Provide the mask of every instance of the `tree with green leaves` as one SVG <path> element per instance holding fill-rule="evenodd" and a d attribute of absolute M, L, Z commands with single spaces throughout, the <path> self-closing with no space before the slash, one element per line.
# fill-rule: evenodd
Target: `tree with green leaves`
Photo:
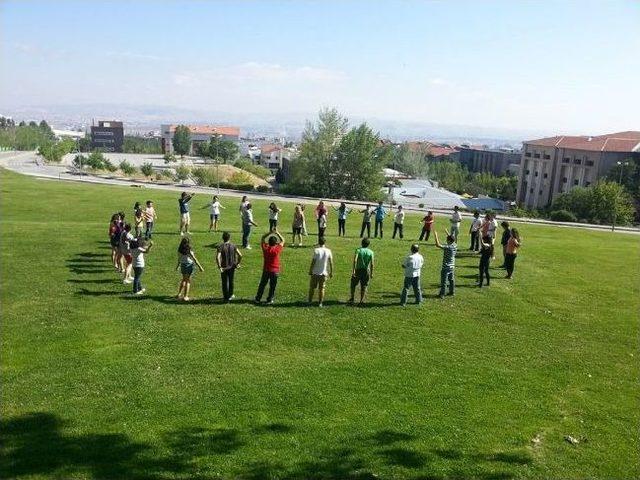
<path fill-rule="evenodd" d="M 632 198 L 626 190 L 617 183 L 604 180 L 597 183 L 590 188 L 576 187 L 567 192 L 560 195 L 555 199 L 551 208 L 553 211 L 564 210 L 573 213 L 578 220 L 582 222 L 605 224 L 615 223 L 620 224 L 628 224 L 632 221 L 634 214 L 634 206 Z"/>
<path fill-rule="evenodd" d="M 183 163 L 179 163 L 181 164 L 176 168 L 176 178 L 182 182 L 183 182 L 187 179 L 188 179 L 191 172 L 189 168 Z"/>
<path fill-rule="evenodd" d="M 174 135 L 172 142 L 175 153 L 183 157 L 190 153 L 191 145 L 191 134 L 190 130 L 187 126 L 183 125 L 178 125 L 175 130 Z"/>
<path fill-rule="evenodd" d="M 209 141 L 205 142 L 199 146 L 198 151 L 199 155 L 204 157 L 213 159 L 217 163 L 233 163 L 239 155 L 239 149 L 236 143 L 219 135 L 213 135 Z"/>
<path fill-rule="evenodd" d="M 151 177 L 153 173 L 153 167 L 152 163 L 148 162 L 146 162 L 141 165 L 140 169 L 141 173 L 147 177 Z"/>

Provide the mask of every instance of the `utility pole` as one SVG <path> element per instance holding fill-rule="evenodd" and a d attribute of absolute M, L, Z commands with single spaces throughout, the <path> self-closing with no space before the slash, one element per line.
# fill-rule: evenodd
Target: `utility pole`
<path fill-rule="evenodd" d="M 630 162 L 624 162 L 618 161 L 617 164 L 620 167 L 619 172 L 619 184 L 622 188 L 622 176 L 624 167 L 628 166 Z M 616 197 L 614 201 L 613 210 L 613 214 L 612 231 L 615 231 L 615 227 L 617 219 L 617 202 L 618 198 Z"/>

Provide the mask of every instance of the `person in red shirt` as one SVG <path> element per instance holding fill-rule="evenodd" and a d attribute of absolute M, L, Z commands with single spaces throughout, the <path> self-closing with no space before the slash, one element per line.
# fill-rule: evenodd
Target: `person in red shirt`
<path fill-rule="evenodd" d="M 260 304 L 267 283 L 269 283 L 269 290 L 266 303 L 272 305 L 274 297 L 280 270 L 280 255 L 285 245 L 285 240 L 281 234 L 276 230 L 265 233 L 261 239 L 261 246 L 263 253 L 264 264 L 263 265 L 263 271 L 255 299 L 256 304 Z"/>

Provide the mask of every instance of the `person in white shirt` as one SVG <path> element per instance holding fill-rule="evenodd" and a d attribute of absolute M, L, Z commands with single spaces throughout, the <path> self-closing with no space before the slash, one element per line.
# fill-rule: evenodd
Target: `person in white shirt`
<path fill-rule="evenodd" d="M 325 294 L 325 286 L 327 278 L 332 278 L 333 272 L 333 264 L 332 251 L 325 246 L 325 237 L 319 237 L 318 246 L 314 251 L 309 271 L 310 279 L 310 285 L 309 289 L 308 302 L 312 303 L 314 295 L 315 289 L 318 288 L 318 306 L 322 307 Z"/>
<path fill-rule="evenodd" d="M 218 196 L 213 196 L 211 203 L 207 204 L 204 208 L 210 208 L 210 220 L 209 233 L 213 229 L 216 233 L 218 230 L 218 223 L 220 215 L 220 210 L 226 208 L 221 205 L 218 199 Z"/>
<path fill-rule="evenodd" d="M 322 238 L 324 237 L 327 225 L 327 217 L 326 213 L 323 213 L 319 216 L 318 221 L 318 241 Z"/>
<path fill-rule="evenodd" d="M 277 228 L 278 224 L 278 220 L 279 214 L 281 211 L 273 201 L 269 206 L 268 210 L 269 216 L 269 231 L 273 231 Z"/>
<path fill-rule="evenodd" d="M 461 214 L 460 214 L 458 206 L 454 206 L 454 211 L 452 215 L 450 220 L 451 226 L 450 235 L 454 238 L 454 242 L 457 243 L 459 232 L 460 224 L 462 220 Z"/>
<path fill-rule="evenodd" d="M 409 287 L 413 288 L 416 304 L 420 304 L 422 301 L 422 296 L 420 280 L 421 270 L 424 264 L 423 256 L 419 252 L 419 247 L 416 243 L 411 246 L 411 254 L 406 257 L 402 263 L 402 267 L 404 270 L 404 284 L 402 289 L 400 302 L 402 306 L 406 306 Z"/>
<path fill-rule="evenodd" d="M 477 252 L 480 250 L 480 241 L 479 243 L 480 235 L 480 230 L 483 223 L 482 219 L 480 219 L 480 215 L 478 211 L 475 211 L 473 217 L 474 217 L 470 228 L 469 232 L 471 236 L 471 242 L 469 250 Z"/>
<path fill-rule="evenodd" d="M 394 228 L 392 237 L 394 240 L 398 232 L 401 240 L 403 237 L 403 226 L 405 215 L 405 213 L 402 206 L 399 206 L 394 218 Z"/>

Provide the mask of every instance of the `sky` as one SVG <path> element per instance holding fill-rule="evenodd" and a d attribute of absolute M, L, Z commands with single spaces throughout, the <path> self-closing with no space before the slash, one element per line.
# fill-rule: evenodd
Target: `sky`
<path fill-rule="evenodd" d="M 640 1 L 348 1 L 108 1 L 0 1 L 0 109 L 26 106 L 102 104 L 168 106 L 206 111 L 251 114 L 313 114 L 323 107 L 336 107 L 345 115 L 389 120 L 594 134 L 640 128 Z"/>

